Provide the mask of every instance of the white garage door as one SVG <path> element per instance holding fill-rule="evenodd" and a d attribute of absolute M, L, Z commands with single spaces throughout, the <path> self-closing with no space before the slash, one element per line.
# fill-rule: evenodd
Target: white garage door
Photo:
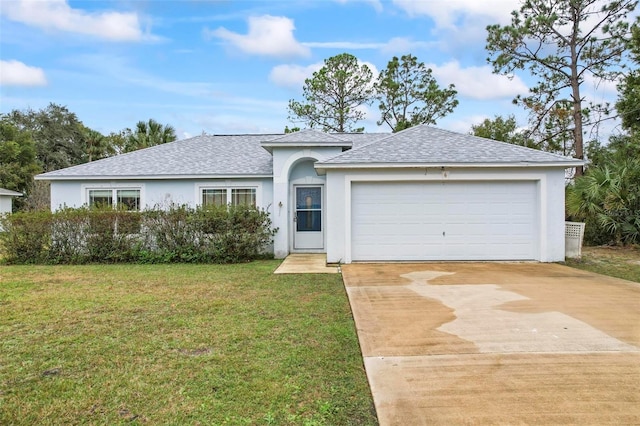
<path fill-rule="evenodd" d="M 534 260 L 538 258 L 538 202 L 536 181 L 517 182 L 457 182 L 435 183 L 413 182 L 372 182 L 352 184 L 352 257 L 353 261 L 380 260 Z"/>

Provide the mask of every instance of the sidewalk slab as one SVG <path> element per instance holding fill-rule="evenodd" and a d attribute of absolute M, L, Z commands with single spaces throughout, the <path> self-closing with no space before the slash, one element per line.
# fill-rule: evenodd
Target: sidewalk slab
<path fill-rule="evenodd" d="M 326 259 L 326 254 L 322 253 L 323 254 L 290 254 L 274 272 L 276 274 L 310 274 L 321 273 L 336 274 L 340 272 L 340 268 L 337 266 L 327 266 Z"/>

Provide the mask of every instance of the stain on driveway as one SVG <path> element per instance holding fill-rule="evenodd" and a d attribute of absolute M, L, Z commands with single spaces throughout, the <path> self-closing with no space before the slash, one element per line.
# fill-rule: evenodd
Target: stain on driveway
<path fill-rule="evenodd" d="M 640 284 L 594 274 L 554 264 L 514 263 L 421 263 L 417 264 L 356 264 L 343 266 L 343 273 L 379 418 L 382 425 L 467 424 L 640 424 Z"/>

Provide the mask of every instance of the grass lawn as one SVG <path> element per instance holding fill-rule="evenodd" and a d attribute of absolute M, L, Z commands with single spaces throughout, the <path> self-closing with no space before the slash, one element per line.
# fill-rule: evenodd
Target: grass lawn
<path fill-rule="evenodd" d="M 377 425 L 346 293 L 339 275 L 272 275 L 278 261 L 262 261 L 239 265 L 121 265 L 61 266 L 0 266 L 0 424 L 122 424 L 126 423 L 216 425 L 268 424 L 323 425 Z"/>
<path fill-rule="evenodd" d="M 580 260 L 570 259 L 566 259 L 566 264 L 573 267 L 620 278 L 626 279 L 631 281 L 640 282 L 640 248 L 602 247 L 583 247 L 582 252 L 582 257 Z"/>

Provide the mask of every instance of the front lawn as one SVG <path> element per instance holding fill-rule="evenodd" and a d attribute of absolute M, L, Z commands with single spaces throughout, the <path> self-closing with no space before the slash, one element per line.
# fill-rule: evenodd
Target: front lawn
<path fill-rule="evenodd" d="M 278 261 L 263 261 L 237 265 L 0 266 L 0 424 L 116 424 L 121 423 L 229 425 L 246 424 L 370 425 L 377 423 L 346 294 L 339 275 L 272 275 Z"/>
<path fill-rule="evenodd" d="M 567 259 L 566 264 L 573 267 L 586 270 L 593 272 L 633 281 L 640 282 L 640 249 L 631 247 L 603 247 L 582 247 L 582 259 Z"/>

